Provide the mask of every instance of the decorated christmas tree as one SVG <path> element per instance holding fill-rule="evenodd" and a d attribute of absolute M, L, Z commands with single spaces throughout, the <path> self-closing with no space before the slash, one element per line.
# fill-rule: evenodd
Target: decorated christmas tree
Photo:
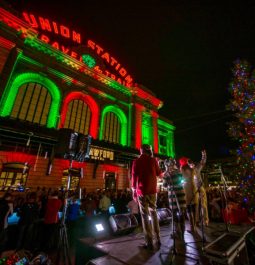
<path fill-rule="evenodd" d="M 255 77 L 255 72 L 246 61 L 241 61 L 239 60 L 235 62 L 233 70 L 233 79 L 229 87 L 231 95 L 230 103 L 227 107 L 233 112 L 234 120 L 229 123 L 229 134 L 233 139 L 238 141 L 238 147 L 234 152 L 237 157 L 237 166 L 233 175 L 236 177 L 237 184 L 241 194 L 242 204 L 251 212 L 253 212 L 255 208 Z"/>

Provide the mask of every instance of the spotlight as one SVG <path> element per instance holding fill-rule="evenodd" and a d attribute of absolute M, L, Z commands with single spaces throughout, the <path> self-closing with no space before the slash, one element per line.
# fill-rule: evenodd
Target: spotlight
<path fill-rule="evenodd" d="M 97 232 L 101 232 L 104 231 L 104 227 L 103 226 L 100 222 L 99 224 L 95 224 L 95 225 Z"/>

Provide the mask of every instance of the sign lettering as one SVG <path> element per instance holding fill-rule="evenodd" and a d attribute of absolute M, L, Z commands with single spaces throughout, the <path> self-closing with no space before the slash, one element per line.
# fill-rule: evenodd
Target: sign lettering
<path fill-rule="evenodd" d="M 24 20 L 34 28 L 43 31 L 60 36 L 66 39 L 68 39 L 77 44 L 83 44 L 82 35 L 78 32 L 71 29 L 65 25 L 63 25 L 49 19 L 38 16 L 38 18 L 33 14 L 28 14 L 27 12 L 23 12 L 23 16 Z M 115 58 L 107 51 L 102 47 L 93 41 L 89 39 L 86 42 L 86 46 L 92 50 L 115 71 L 119 77 L 107 70 L 102 70 L 98 65 L 94 68 L 95 70 L 128 87 L 132 86 L 133 79 L 128 73 L 126 69 L 121 65 L 116 58 Z M 69 47 L 60 44 L 56 41 L 51 41 L 48 35 L 42 34 L 39 37 L 42 41 L 61 51 L 66 54 L 71 56 L 76 59 L 82 62 L 82 55 L 79 55 Z"/>
<path fill-rule="evenodd" d="M 102 161 L 106 159 L 113 160 L 114 160 L 114 152 L 109 150 L 104 149 L 95 147 L 91 147 L 90 150 L 90 151 L 89 155 L 91 159 L 101 160 Z"/>

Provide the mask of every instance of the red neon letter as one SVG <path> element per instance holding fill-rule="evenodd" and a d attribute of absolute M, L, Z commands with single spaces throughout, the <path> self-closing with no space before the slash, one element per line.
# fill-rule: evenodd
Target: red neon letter
<path fill-rule="evenodd" d="M 102 73 L 102 70 L 98 67 L 100 66 L 96 66 L 95 65 L 94 70 L 100 73 Z"/>
<path fill-rule="evenodd" d="M 63 37 L 70 38 L 70 32 L 69 28 L 66 27 L 62 25 L 60 27 L 60 32 Z"/>
<path fill-rule="evenodd" d="M 41 35 L 40 39 L 44 42 L 47 43 L 49 43 L 50 39 L 45 35 Z"/>
<path fill-rule="evenodd" d="M 94 51 L 95 47 L 95 44 L 92 40 L 88 40 L 87 44 L 89 48 L 93 49 Z"/>
<path fill-rule="evenodd" d="M 23 16 L 26 21 L 27 22 L 34 28 L 38 28 L 38 24 L 36 20 L 34 15 L 30 14 L 29 16 L 26 12 L 23 12 Z"/>
<path fill-rule="evenodd" d="M 72 33 L 73 37 L 73 41 L 76 41 L 77 43 L 81 43 L 81 35 L 80 34 L 75 32 L 74 30 Z"/>
<path fill-rule="evenodd" d="M 118 61 L 114 59 L 116 58 L 111 57 L 111 66 L 114 66 L 117 62 Z"/>
<path fill-rule="evenodd" d="M 133 82 L 133 78 L 129 75 L 125 77 L 125 79 L 127 82 L 128 83 L 132 83 Z"/>
<path fill-rule="evenodd" d="M 117 77 L 113 74 L 111 74 L 111 78 L 115 80 L 116 78 Z"/>
<path fill-rule="evenodd" d="M 53 47 L 59 50 L 59 43 L 58 42 L 54 42 L 52 45 L 52 47 Z"/>
<path fill-rule="evenodd" d="M 66 55 L 69 51 L 69 49 L 64 47 L 62 44 L 61 47 L 62 53 L 63 51 Z"/>
<path fill-rule="evenodd" d="M 41 17 L 39 17 L 40 24 L 42 29 L 45 30 L 49 31 L 49 32 L 53 31 L 51 29 L 50 23 L 48 19 L 45 19 Z"/>
<path fill-rule="evenodd" d="M 121 78 L 118 78 L 116 81 L 120 83 L 121 85 L 122 83 L 122 82 Z"/>
<path fill-rule="evenodd" d="M 106 76 L 110 76 L 110 72 L 106 70 L 105 69 L 105 74 Z"/>
<path fill-rule="evenodd" d="M 120 75 L 124 77 L 127 73 L 127 71 L 122 67 L 119 71 Z"/>
<path fill-rule="evenodd" d="M 114 68 L 117 70 L 119 69 L 120 65 L 121 64 L 116 64 L 118 65 Z"/>
<path fill-rule="evenodd" d="M 96 45 L 97 51 L 98 56 L 103 50 L 103 48 L 102 48 L 98 45 Z"/>
<path fill-rule="evenodd" d="M 76 52 L 72 51 L 71 52 L 71 57 L 76 58 L 77 58 L 78 54 Z"/>
<path fill-rule="evenodd" d="M 55 33 L 58 34 L 59 33 L 58 30 L 57 23 L 56 22 L 52 22 L 53 28 Z"/>
<path fill-rule="evenodd" d="M 110 62 L 110 58 L 109 53 L 104 53 L 101 57 L 107 61 L 109 64 Z"/>

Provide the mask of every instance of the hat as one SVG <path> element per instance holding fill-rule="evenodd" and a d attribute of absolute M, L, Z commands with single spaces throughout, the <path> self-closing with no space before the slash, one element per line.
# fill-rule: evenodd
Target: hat
<path fill-rule="evenodd" d="M 179 159 L 179 163 L 181 167 L 187 165 L 188 164 L 188 160 L 190 160 L 186 157 L 182 157 Z"/>

